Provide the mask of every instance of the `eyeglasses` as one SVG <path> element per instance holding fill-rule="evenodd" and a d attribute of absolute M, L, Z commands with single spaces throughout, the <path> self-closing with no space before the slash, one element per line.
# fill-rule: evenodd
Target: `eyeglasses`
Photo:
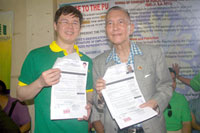
<path fill-rule="evenodd" d="M 172 115 L 171 105 L 169 103 L 167 107 L 168 111 L 168 117 L 171 117 Z"/>
<path fill-rule="evenodd" d="M 68 26 L 72 25 L 72 27 L 76 29 L 80 28 L 80 23 L 76 21 L 75 21 L 71 23 L 68 21 L 59 21 L 58 23 L 62 25 L 63 26 Z"/>

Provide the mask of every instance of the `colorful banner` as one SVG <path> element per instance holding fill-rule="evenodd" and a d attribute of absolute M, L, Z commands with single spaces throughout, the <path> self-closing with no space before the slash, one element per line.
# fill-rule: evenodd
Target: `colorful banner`
<path fill-rule="evenodd" d="M 199 8 L 200 0 L 155 0 L 157 1 L 149 0 L 115 0 L 110 3 L 110 7 L 115 5 L 124 7 L 128 10 L 131 15 L 132 20 L 135 25 L 135 30 L 131 39 L 135 41 L 137 44 L 150 45 L 159 45 L 163 49 L 169 67 L 172 67 L 172 64 L 177 63 L 181 67 L 180 71 L 180 75 L 187 78 L 191 78 L 195 76 L 200 70 L 200 38 L 199 40 L 200 32 L 200 12 Z M 191 99 L 197 98 L 200 96 L 200 92 L 194 92 L 190 87 L 185 85 L 177 79 L 177 87 L 176 91 L 185 95 L 188 100 Z"/>
<path fill-rule="evenodd" d="M 12 33 L 13 27 L 13 12 L 0 12 L 0 45 L 0 80 L 2 80 L 6 85 L 8 89 L 10 89 L 10 85 L 11 67 L 11 59 L 12 41 L 12 37 L 13 31 Z"/>
<path fill-rule="evenodd" d="M 179 64 L 181 68 L 179 74 L 187 78 L 191 78 L 195 76 L 200 70 L 200 38 L 199 40 L 200 32 L 200 8 L 199 10 L 200 0 L 110 0 L 108 1 L 98 1 L 74 3 L 69 3 L 74 6 L 75 6 L 83 13 L 84 19 L 83 27 L 81 31 L 81 35 L 77 42 L 78 45 L 82 51 L 92 58 L 110 48 L 109 43 L 106 37 L 105 32 L 105 13 L 110 7 L 115 6 L 119 6 L 123 7 L 128 10 L 131 16 L 132 21 L 135 26 L 135 30 L 131 38 L 136 44 L 151 45 L 159 45 L 163 50 L 165 54 L 168 65 L 170 67 L 175 63 Z M 177 80 L 177 87 L 176 91 L 181 93 L 185 95 L 187 99 L 191 99 L 196 98 L 200 96 L 200 92 L 195 92 L 189 87 Z"/>

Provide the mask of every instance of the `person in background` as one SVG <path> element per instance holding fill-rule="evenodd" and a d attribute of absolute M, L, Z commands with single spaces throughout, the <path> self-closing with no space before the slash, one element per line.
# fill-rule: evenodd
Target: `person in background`
<path fill-rule="evenodd" d="M 175 63 L 176 64 L 172 64 L 172 66 L 176 73 L 176 78 L 182 82 L 183 83 L 189 86 L 195 91 L 200 91 L 200 72 L 195 76 L 191 79 L 190 78 L 186 78 L 180 75 L 179 76 L 179 72 L 180 68 L 179 65 Z"/>
<path fill-rule="evenodd" d="M 14 122 L 13 121 L 2 109 L 1 105 L 0 107 L 0 129 L 1 133 L 20 133 L 20 130 L 16 123 Z"/>
<path fill-rule="evenodd" d="M 114 6 L 107 11 L 105 19 L 106 27 L 106 33 L 108 38 L 113 45 L 112 49 L 96 57 L 93 61 L 93 76 L 94 86 L 95 90 L 93 96 L 93 100 L 94 104 L 92 112 L 91 119 L 95 128 L 98 133 L 102 132 L 109 133 L 123 133 L 132 132 L 136 129 L 136 133 L 166 133 L 165 120 L 164 121 L 163 111 L 167 106 L 170 99 L 172 95 L 172 86 L 171 88 L 172 81 L 167 66 L 164 55 L 161 50 L 159 46 L 140 45 L 136 45 L 129 37 L 134 31 L 134 26 L 131 22 L 130 16 L 128 12 L 123 8 L 118 6 Z M 154 117 L 139 124 L 131 126 L 127 128 L 121 130 L 115 121 L 112 117 L 106 105 L 101 92 L 106 86 L 105 80 L 102 79 L 108 67 L 126 62 L 127 66 L 131 65 L 135 66 L 132 69 L 136 76 L 137 81 L 140 89 L 146 101 L 147 102 L 139 106 L 142 108 L 149 107 L 157 111 L 158 111 L 158 115 Z"/>
<path fill-rule="evenodd" d="M 30 99 L 34 99 L 35 109 L 35 133 L 88 133 L 88 120 L 91 110 L 90 103 L 93 89 L 92 88 L 93 84 L 92 77 L 92 60 L 87 56 L 81 52 L 80 52 L 78 47 L 75 42 L 80 33 L 81 28 L 81 24 L 83 19 L 81 12 L 74 7 L 69 5 L 65 5 L 57 10 L 55 14 L 54 23 L 54 28 L 57 34 L 57 39 L 49 45 L 38 48 L 31 51 L 26 58 L 24 62 L 22 67 L 17 90 L 17 95 L 18 99 L 22 101 Z M 50 111 L 51 91 L 51 87 L 59 82 L 61 75 L 61 71 L 57 68 L 52 68 L 57 58 L 65 56 L 75 52 L 78 54 L 81 60 L 89 62 L 86 87 L 87 93 L 88 103 L 86 107 L 88 113 L 87 116 L 83 116 L 83 118 L 79 119 L 52 120 L 50 118 Z"/>
<path fill-rule="evenodd" d="M 31 120 L 30 115 L 28 109 L 28 107 L 23 103 L 19 102 L 16 98 L 12 98 L 9 94 L 9 92 L 5 84 L 1 79 L 0 81 L 0 107 L 2 112 L 3 110 L 6 114 L 6 115 L 10 117 L 15 124 L 19 127 L 20 131 L 20 132 L 24 133 L 29 131 L 31 127 Z M 5 114 L 4 117 L 5 119 Z M 8 124 L 7 126 L 9 126 Z M 3 119 L 3 116 L 2 117 Z M 6 127 L 6 124 L 5 125 Z"/>
<path fill-rule="evenodd" d="M 192 120 L 189 106 L 188 102 L 185 97 L 184 95 L 180 94 L 175 91 L 176 87 L 176 72 L 171 68 L 169 68 L 170 73 L 173 81 L 172 87 L 173 89 L 173 93 L 172 98 L 171 98 L 167 108 L 165 109 L 164 114 L 166 122 L 166 126 L 168 133 L 191 133 L 191 120 Z"/>
<path fill-rule="evenodd" d="M 193 130 L 192 132 L 196 133 L 200 132 L 200 97 L 196 99 L 189 100 L 189 105 L 192 112 L 192 126 Z M 200 91 L 200 71 L 196 76 L 195 75 L 192 79 L 183 77 L 184 76 L 179 75 L 179 72 L 180 68 L 178 64 L 172 64 L 174 71 L 175 69 L 177 79 L 178 79 L 183 83 L 189 86 L 195 91 Z"/>

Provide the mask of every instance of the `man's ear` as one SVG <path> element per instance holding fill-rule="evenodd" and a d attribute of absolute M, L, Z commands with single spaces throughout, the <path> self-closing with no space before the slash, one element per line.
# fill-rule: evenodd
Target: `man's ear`
<path fill-rule="evenodd" d="M 54 24 L 54 30 L 57 31 L 57 25 L 55 21 Z"/>
<path fill-rule="evenodd" d="M 129 30 L 131 36 L 132 35 L 134 31 L 134 24 L 131 23 L 129 26 Z"/>

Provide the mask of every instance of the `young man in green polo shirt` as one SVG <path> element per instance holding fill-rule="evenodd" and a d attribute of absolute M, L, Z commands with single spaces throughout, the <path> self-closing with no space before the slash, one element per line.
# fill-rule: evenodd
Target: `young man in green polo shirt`
<path fill-rule="evenodd" d="M 54 21 L 54 28 L 57 33 L 57 37 L 56 41 L 53 41 L 50 45 L 38 48 L 31 51 L 26 58 L 22 67 L 21 72 L 19 79 L 19 85 L 17 89 L 17 94 L 18 98 L 22 101 L 30 99 L 34 99 L 35 107 L 35 133 L 80 133 L 88 133 L 88 123 L 87 121 L 90 114 L 91 108 L 89 102 L 91 98 L 93 82 L 92 81 L 92 60 L 87 56 L 79 51 L 78 46 L 74 44 L 76 39 L 80 33 L 82 20 L 82 16 L 81 12 L 72 6 L 64 6 L 57 10 Z M 86 108 L 88 112 L 88 116 L 85 116 L 79 120 L 78 119 L 56 120 L 50 120 L 50 107 L 51 89 L 52 85 L 54 85 L 58 83 L 61 76 L 60 73 L 61 71 L 58 69 L 52 69 L 54 63 L 58 57 L 68 56 L 66 55 L 73 53 L 73 51 L 77 53 L 82 61 L 86 61 L 89 62 L 87 82 L 86 88 L 87 90 L 88 106 L 87 104 Z"/>
<path fill-rule="evenodd" d="M 192 118 L 192 125 L 193 131 L 191 132 L 198 133 L 200 129 L 200 111 L 199 113 L 200 107 L 200 96 L 199 98 L 190 100 L 189 103 L 190 108 L 192 113 L 191 112 Z M 191 87 L 194 91 L 199 92 L 200 90 L 200 72 L 192 78 L 186 78 L 180 75 L 179 74 L 179 70 L 180 68 L 178 64 L 172 64 L 174 70 L 176 71 L 177 75 L 176 74 L 177 79 L 181 81 L 183 83 Z"/>
<path fill-rule="evenodd" d="M 167 108 L 165 109 L 164 114 L 166 125 L 167 133 L 191 133 L 191 122 L 192 120 L 191 113 L 188 102 L 184 96 L 184 95 L 181 94 L 176 92 L 175 90 L 176 88 L 176 72 L 171 68 L 169 68 L 169 69 L 173 82 L 172 84 L 173 94 L 170 100 Z"/>

